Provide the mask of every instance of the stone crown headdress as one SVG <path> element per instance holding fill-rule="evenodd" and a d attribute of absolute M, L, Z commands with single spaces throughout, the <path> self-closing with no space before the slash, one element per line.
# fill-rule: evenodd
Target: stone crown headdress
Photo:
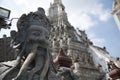
<path fill-rule="evenodd" d="M 17 25 L 18 31 L 25 30 L 26 30 L 32 25 L 37 25 L 42 26 L 49 30 L 50 28 L 50 24 L 48 19 L 45 14 L 45 12 L 43 8 L 39 7 L 38 10 L 39 11 L 34 12 L 30 12 L 28 15 L 24 14 L 20 17 L 17 23 Z"/>
<path fill-rule="evenodd" d="M 28 28 L 33 25 L 38 25 L 38 26 L 46 28 L 46 30 L 50 31 L 50 26 L 51 26 L 49 21 L 45 14 L 45 12 L 43 8 L 39 7 L 38 10 L 39 11 L 34 12 L 30 12 L 30 13 L 26 15 L 27 14 L 23 14 L 19 19 L 17 23 L 18 32 L 11 31 L 11 33 L 16 33 L 14 34 L 13 35 L 13 41 L 14 39 L 15 44 L 24 43 L 24 41 L 25 41 Z"/>

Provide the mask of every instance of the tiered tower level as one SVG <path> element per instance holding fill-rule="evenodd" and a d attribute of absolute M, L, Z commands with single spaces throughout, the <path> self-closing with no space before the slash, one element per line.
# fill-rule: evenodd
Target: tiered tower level
<path fill-rule="evenodd" d="M 58 54 L 59 49 L 62 48 L 64 50 L 65 54 L 69 56 L 72 60 L 73 64 L 75 64 L 77 59 L 78 65 L 81 67 L 75 66 L 75 68 L 74 72 L 78 75 L 80 76 L 81 80 L 96 80 L 101 74 L 101 77 L 103 73 L 102 73 L 95 67 L 92 57 L 91 53 L 89 52 L 88 51 L 89 44 L 92 44 L 88 38 L 85 32 L 85 31 L 80 30 L 78 29 L 76 30 L 69 22 L 67 17 L 67 13 L 65 11 L 65 7 L 62 2 L 61 0 L 54 0 L 54 2 L 50 4 L 49 13 L 48 17 L 52 25 L 50 38 L 51 44 L 51 52 L 53 56 L 54 59 Z"/>

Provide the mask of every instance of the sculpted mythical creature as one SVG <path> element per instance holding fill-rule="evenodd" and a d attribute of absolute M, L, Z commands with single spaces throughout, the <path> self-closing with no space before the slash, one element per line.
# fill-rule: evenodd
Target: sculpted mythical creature
<path fill-rule="evenodd" d="M 0 80 L 48 80 L 48 76 L 51 70 L 50 70 L 52 66 L 52 70 L 56 71 L 53 64 L 51 55 L 50 55 L 48 51 L 49 47 L 49 37 L 50 25 L 49 21 L 46 16 L 43 8 L 38 8 L 38 11 L 34 12 L 30 12 L 28 15 L 24 14 L 20 17 L 17 23 L 18 32 L 13 31 L 11 32 L 12 34 L 12 39 L 13 37 L 12 44 L 17 47 L 16 48 L 18 53 L 16 58 L 15 60 L 10 62 L 10 64 L 13 63 L 13 65 L 9 65 L 10 67 L 6 69 L 4 67 L 4 72 L 0 71 Z M 0 65 L 5 64 L 3 65 L 7 64 L 8 66 L 8 63 L 2 63 Z"/>

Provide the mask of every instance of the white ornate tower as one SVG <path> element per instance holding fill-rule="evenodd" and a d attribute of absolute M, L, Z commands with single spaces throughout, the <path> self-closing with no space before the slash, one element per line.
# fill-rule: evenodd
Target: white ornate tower
<path fill-rule="evenodd" d="M 68 39 L 70 36 L 74 38 L 74 39 L 77 38 L 72 36 L 75 36 L 74 31 L 76 30 L 72 27 L 74 26 L 71 26 L 69 22 L 67 17 L 67 13 L 66 13 L 64 5 L 63 5 L 61 0 L 54 0 L 54 2 L 50 4 L 49 13 L 48 17 L 52 25 L 51 32 L 51 34 L 50 39 L 52 44 L 51 46 L 53 50 L 52 51 L 53 55 L 57 54 L 57 53 L 59 49 L 59 48 L 63 48 L 67 52 L 68 43 L 69 41 Z"/>
<path fill-rule="evenodd" d="M 57 25 L 62 25 L 66 23 L 68 23 L 67 14 L 66 14 L 64 5 L 63 5 L 61 0 L 54 0 L 54 2 L 50 4 L 49 13 L 49 18 L 51 22 L 54 26 Z"/>
<path fill-rule="evenodd" d="M 62 3 L 61 0 L 54 0 L 54 3 Z"/>
<path fill-rule="evenodd" d="M 119 31 L 120 29 L 120 0 L 114 0 L 113 6 L 112 9 L 112 13 L 116 23 L 118 25 Z"/>
<path fill-rule="evenodd" d="M 65 54 L 71 58 L 73 63 L 75 62 L 74 67 L 75 65 L 75 74 L 78 74 L 81 79 L 82 80 L 96 80 L 96 78 L 97 78 L 103 73 L 101 73 L 98 71 L 97 70 L 92 59 L 91 53 L 88 52 L 89 45 L 93 44 L 92 43 L 88 38 L 86 32 L 78 29 L 77 31 L 69 22 L 67 17 L 67 13 L 66 13 L 64 5 L 63 5 L 61 0 L 54 0 L 54 2 L 50 4 L 49 13 L 48 17 L 50 21 L 52 26 L 51 27 L 50 39 L 51 43 L 51 53 L 53 57 L 53 59 L 57 56 L 60 48 L 62 48 Z M 77 60 L 78 63 L 76 63 L 76 58 Z M 101 78 L 100 80 L 102 80 Z"/>

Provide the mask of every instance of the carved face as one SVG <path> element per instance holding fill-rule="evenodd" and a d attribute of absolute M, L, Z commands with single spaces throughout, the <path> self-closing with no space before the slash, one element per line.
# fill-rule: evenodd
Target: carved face
<path fill-rule="evenodd" d="M 30 26 L 30 28 L 28 30 L 28 36 L 27 37 L 28 41 L 36 42 L 41 43 L 47 43 L 48 41 L 49 35 L 49 31 L 45 28 L 43 26 L 34 25 Z"/>

